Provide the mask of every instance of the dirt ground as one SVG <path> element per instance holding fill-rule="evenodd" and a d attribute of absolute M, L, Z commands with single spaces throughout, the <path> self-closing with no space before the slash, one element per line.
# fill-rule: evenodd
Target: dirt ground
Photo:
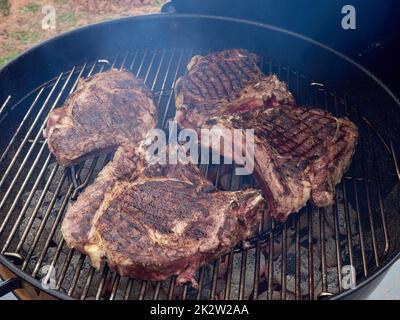
<path fill-rule="evenodd" d="M 0 0 L 0 66 L 15 57 L 16 55 L 37 43 L 63 32 L 85 25 L 125 16 L 146 14 L 159 12 L 162 4 L 164 0 L 71 0 Z M 53 21 L 55 29 L 43 29 L 43 25 L 50 25 L 50 20 L 47 20 L 48 14 L 55 13 Z"/>

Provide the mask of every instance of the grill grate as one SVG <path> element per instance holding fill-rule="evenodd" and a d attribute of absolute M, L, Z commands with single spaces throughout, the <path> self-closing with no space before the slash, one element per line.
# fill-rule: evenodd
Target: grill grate
<path fill-rule="evenodd" d="M 199 291 L 187 285 L 175 287 L 175 276 L 162 282 L 142 281 L 124 278 L 109 270 L 105 263 L 99 273 L 90 266 L 87 256 L 66 247 L 59 230 L 63 215 L 69 202 L 76 197 L 83 188 L 90 183 L 105 164 L 111 159 L 111 155 L 100 156 L 69 169 L 60 167 L 49 152 L 42 135 L 48 112 L 61 105 L 76 86 L 78 79 L 113 68 L 127 68 L 145 80 L 154 93 L 159 109 L 159 125 L 165 129 L 168 120 L 174 116 L 173 83 L 184 72 L 188 61 L 193 55 L 207 52 L 193 49 L 176 49 L 172 50 L 148 50 L 125 53 L 109 59 L 88 63 L 61 74 L 15 103 L 10 95 L 0 108 L 0 123 L 11 129 L 0 141 L 0 250 L 22 270 L 37 279 L 50 279 L 49 266 L 55 267 L 56 276 L 55 289 L 77 299 L 311 299 L 332 296 L 342 292 L 342 266 L 354 265 L 358 283 L 373 274 L 391 253 L 390 232 L 387 222 L 386 199 L 383 195 L 382 177 L 398 177 L 398 167 L 391 143 L 384 141 L 371 123 L 350 106 L 346 98 L 341 98 L 326 90 L 322 84 L 310 82 L 301 73 L 266 58 L 262 59 L 262 67 L 265 72 L 277 73 L 280 79 L 288 83 L 298 102 L 323 107 L 339 116 L 346 115 L 356 122 L 360 129 L 361 139 L 351 167 L 337 188 L 335 205 L 328 208 L 315 208 L 309 205 L 284 223 L 272 221 L 260 224 L 258 232 L 247 244 L 241 244 L 209 266 L 202 267 L 198 273 Z M 233 176 L 231 167 L 201 165 L 201 171 L 219 187 L 236 190 L 244 186 L 255 186 L 252 178 Z"/>

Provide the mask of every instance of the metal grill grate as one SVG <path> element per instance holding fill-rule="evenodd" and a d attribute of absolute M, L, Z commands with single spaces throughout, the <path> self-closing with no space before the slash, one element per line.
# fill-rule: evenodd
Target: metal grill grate
<path fill-rule="evenodd" d="M 148 50 L 126 53 L 109 59 L 88 63 L 61 74 L 16 102 L 10 95 L 0 108 L 0 124 L 11 129 L 2 135 L 0 147 L 0 251 L 22 270 L 38 280 L 50 275 L 48 266 L 54 266 L 56 273 L 55 290 L 77 299 L 310 299 L 336 295 L 344 290 L 342 268 L 348 265 L 354 265 L 358 283 L 372 275 L 391 253 L 390 240 L 390 228 L 387 224 L 387 197 L 383 196 L 382 176 L 398 178 L 398 168 L 391 143 L 383 140 L 372 124 L 349 105 L 346 98 L 341 98 L 326 90 L 322 84 L 311 82 L 297 71 L 266 58 L 262 60 L 263 71 L 275 73 L 288 84 L 299 103 L 325 108 L 338 116 L 347 115 L 360 127 L 361 139 L 351 167 L 337 188 L 335 205 L 328 208 L 314 208 L 310 204 L 283 224 L 272 221 L 261 223 L 257 234 L 249 242 L 233 248 L 229 254 L 198 271 L 199 290 L 195 290 L 189 286 L 175 287 L 173 277 L 162 282 L 154 282 L 123 278 L 109 270 L 105 263 L 98 273 L 90 265 L 86 256 L 66 247 L 60 232 L 60 224 L 68 203 L 74 199 L 84 187 L 90 183 L 105 164 L 111 159 L 111 155 L 100 156 L 69 169 L 60 167 L 49 152 L 42 135 L 48 112 L 61 105 L 76 86 L 78 80 L 113 67 L 130 69 L 136 75 L 144 79 L 153 92 L 159 108 L 159 126 L 164 128 L 175 113 L 173 86 L 176 79 L 184 73 L 188 61 L 193 55 L 207 52 L 199 50 Z M 235 190 L 245 186 L 255 186 L 252 178 L 233 176 L 231 166 L 201 166 L 203 173 L 220 188 Z"/>

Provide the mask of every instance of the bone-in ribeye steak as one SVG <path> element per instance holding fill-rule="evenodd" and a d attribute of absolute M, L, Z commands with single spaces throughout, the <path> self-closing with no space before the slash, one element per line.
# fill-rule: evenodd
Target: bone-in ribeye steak
<path fill-rule="evenodd" d="M 241 111 L 285 104 L 291 105 L 295 102 L 292 95 L 288 90 L 287 85 L 279 80 L 275 75 L 267 76 L 259 69 L 259 56 L 242 49 L 235 49 L 210 54 L 206 56 L 194 56 L 188 64 L 188 74 L 178 79 L 175 85 L 176 101 L 176 119 L 182 127 L 195 129 L 200 127 L 210 118 Z"/>
<path fill-rule="evenodd" d="M 333 203 L 335 185 L 339 182 L 350 163 L 358 140 L 358 129 L 348 118 L 337 118 L 326 111 L 296 106 L 293 98 L 286 85 L 278 80 L 275 75 L 269 76 L 263 75 L 257 65 L 257 57 L 252 53 L 242 50 L 227 50 L 217 53 L 212 53 L 203 57 L 195 56 L 188 65 L 188 73 L 180 78 L 175 86 L 176 104 L 176 119 L 181 127 L 197 129 L 215 127 L 230 129 L 254 129 L 255 141 L 254 151 L 255 175 L 266 196 L 270 214 L 275 218 L 283 220 L 290 214 L 302 208 L 310 197 L 316 206 L 326 206 Z"/>
<path fill-rule="evenodd" d="M 329 113 L 320 109 L 288 106 L 280 106 L 271 108 L 227 116 L 216 119 L 216 125 L 226 128 L 254 129 L 254 142 L 255 174 L 269 202 L 269 212 L 276 219 L 285 220 L 290 213 L 296 212 L 306 205 L 309 198 L 318 207 L 330 206 L 334 201 L 334 193 L 336 184 L 340 182 L 351 161 L 358 138 L 357 128 L 348 118 L 336 118 Z"/>
<path fill-rule="evenodd" d="M 215 190 L 210 182 L 203 177 L 195 165 L 170 165 L 148 164 L 142 139 L 156 125 L 156 108 L 145 85 L 129 73 L 112 70 L 88 79 L 78 85 L 78 91 L 71 96 L 63 108 L 52 111 L 47 124 L 46 133 L 50 149 L 61 163 L 69 164 L 104 150 L 117 146 L 115 157 L 67 210 L 62 225 L 62 233 L 67 245 L 89 255 L 93 266 L 99 269 L 101 260 L 106 260 L 112 269 L 124 276 L 153 280 L 161 280 L 176 274 L 178 283 L 191 281 L 195 286 L 194 273 L 202 265 L 229 251 L 232 246 L 249 237 L 256 227 L 260 217 L 260 206 L 264 203 L 260 191 L 252 190 L 232 192 L 223 192 Z M 98 96 L 102 97 L 100 106 Z M 97 97 L 91 101 L 85 99 Z M 70 138 L 74 141 L 63 141 Z"/>
<path fill-rule="evenodd" d="M 111 268 L 123 276 L 152 280 L 163 280 L 172 275 L 177 275 L 177 283 L 181 284 L 189 281 L 196 286 L 194 275 L 199 267 L 226 253 L 240 241 L 246 239 L 254 232 L 260 217 L 260 207 L 264 201 L 260 191 L 254 190 L 231 192 L 217 191 L 207 179 L 203 178 L 195 165 L 150 165 L 141 170 L 136 179 L 127 179 L 115 178 L 112 172 L 123 153 L 117 154 L 113 163 L 106 167 L 92 185 L 82 193 L 75 204 L 69 208 L 62 225 L 62 233 L 68 245 L 88 254 L 94 267 L 99 268 L 101 260 L 105 259 Z"/>
<path fill-rule="evenodd" d="M 145 137 L 149 130 L 156 126 L 156 108 L 150 91 L 141 80 L 136 78 L 130 72 L 113 69 L 107 72 L 97 74 L 87 79 L 79 81 L 75 92 L 68 98 L 63 107 L 55 109 L 50 113 L 46 128 L 44 132 L 50 150 L 56 157 L 59 163 L 66 166 L 82 161 L 86 157 L 113 150 L 120 145 L 135 145 Z"/>

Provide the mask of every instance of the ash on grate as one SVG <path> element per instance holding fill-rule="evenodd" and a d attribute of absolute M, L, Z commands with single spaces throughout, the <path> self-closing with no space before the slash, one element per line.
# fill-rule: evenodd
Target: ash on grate
<path fill-rule="evenodd" d="M 61 206 L 61 199 L 56 198 L 52 208 L 49 207 L 55 195 L 54 193 L 47 191 L 44 195 L 43 201 L 37 208 L 39 200 L 43 195 L 44 190 L 36 190 L 28 206 L 23 219 L 19 227 L 18 233 L 20 240 L 26 234 L 22 247 L 24 254 L 28 253 L 31 249 L 36 237 L 38 236 L 39 229 L 42 225 L 43 229 L 35 247 L 32 259 L 35 259 L 37 254 L 42 250 L 52 229 Z M 55 247 L 61 240 L 61 234 L 56 232 L 50 244 L 51 247 Z M 23 195 L 22 200 L 25 204 L 29 196 L 29 192 Z"/>
<path fill-rule="evenodd" d="M 92 268 L 86 256 L 78 254 L 73 255 L 71 259 L 67 261 L 68 255 L 63 252 L 60 253 L 56 262 L 52 265 L 52 258 L 55 256 L 56 248 L 48 248 L 47 254 L 50 259 L 45 259 L 40 268 L 37 277 L 39 280 L 43 280 L 48 275 L 50 264 L 54 270 L 51 276 L 56 285 L 60 285 L 60 291 L 66 293 L 70 293 L 72 297 L 79 299 L 83 292 L 87 280 L 87 276 Z M 97 290 L 94 286 L 90 286 L 87 295 L 88 298 L 93 297 L 94 299 Z M 98 283 L 100 275 L 95 275 L 92 280 L 93 283 Z M 67 270 L 65 271 L 64 267 L 65 263 L 69 264 Z M 77 280 L 75 278 L 75 273 L 79 271 Z"/>
<path fill-rule="evenodd" d="M 71 293 L 72 296 L 78 298 L 82 295 L 87 280 L 87 276 L 92 268 L 89 258 L 87 256 L 75 253 L 72 258 L 70 262 L 62 283 L 61 290 L 67 293 L 72 287 L 74 285 L 73 291 Z M 97 286 L 90 286 L 86 297 L 94 297 L 96 294 Z M 97 284 L 101 275 L 99 272 L 95 272 L 93 283 Z M 78 277 L 75 283 L 73 283 L 74 277 L 76 272 L 80 271 Z M 61 257 L 60 262 L 64 263 L 66 258 Z M 61 263 L 58 264 L 61 266 Z"/>
<path fill-rule="evenodd" d="M 311 231 L 312 252 L 308 251 L 309 239 L 308 214 L 299 214 L 299 236 L 295 228 L 288 225 L 289 221 L 285 226 L 287 234 L 286 242 L 285 271 L 286 299 L 292 299 L 296 291 L 296 269 L 299 263 L 300 278 L 299 283 L 300 295 L 304 298 L 309 297 L 309 258 L 312 256 L 314 286 L 314 299 L 322 293 L 322 277 L 323 273 L 322 260 L 322 255 L 325 255 L 326 289 L 329 293 L 335 294 L 339 292 L 338 273 L 338 259 L 341 266 L 349 264 L 349 245 L 347 234 L 351 233 L 351 245 L 354 265 L 362 266 L 360 250 L 360 239 L 357 213 L 349 202 L 345 206 L 343 195 L 339 192 L 337 196 L 337 205 L 336 210 L 332 207 L 322 209 L 312 209 L 310 214 L 312 218 Z M 280 233 L 274 238 L 273 249 L 273 258 L 269 252 L 269 244 L 264 245 L 262 251 L 266 259 L 265 276 L 260 279 L 259 287 L 264 289 L 258 298 L 267 298 L 268 280 L 268 271 L 269 259 L 272 258 L 272 280 L 271 285 L 273 289 L 272 298 L 281 299 L 283 287 L 282 279 L 283 261 L 282 257 L 283 249 L 282 237 Z M 372 251 L 369 245 L 365 244 L 365 250 L 366 261 L 372 261 Z M 298 235 L 300 251 L 296 252 L 296 241 Z M 324 244 L 324 254 L 322 250 L 322 240 Z M 366 231 L 364 237 L 370 237 Z M 322 219 L 323 229 L 320 228 Z M 295 261 L 298 256 L 299 262 Z M 337 239 L 335 230 L 337 230 Z M 324 238 L 320 239 L 322 234 Z"/>
<path fill-rule="evenodd" d="M 246 262 L 244 265 L 244 272 L 246 272 L 242 275 L 242 279 L 244 285 L 243 292 L 243 298 L 249 297 L 253 291 L 254 284 L 254 280 L 256 256 L 256 248 L 251 249 L 247 250 Z M 230 299 L 238 299 L 239 295 L 240 285 L 240 279 L 241 269 L 243 258 L 241 252 L 234 255 L 233 259 L 232 274 L 230 292 Z M 264 268 L 262 267 L 266 265 L 265 257 L 260 253 L 260 274 L 264 273 Z"/>

